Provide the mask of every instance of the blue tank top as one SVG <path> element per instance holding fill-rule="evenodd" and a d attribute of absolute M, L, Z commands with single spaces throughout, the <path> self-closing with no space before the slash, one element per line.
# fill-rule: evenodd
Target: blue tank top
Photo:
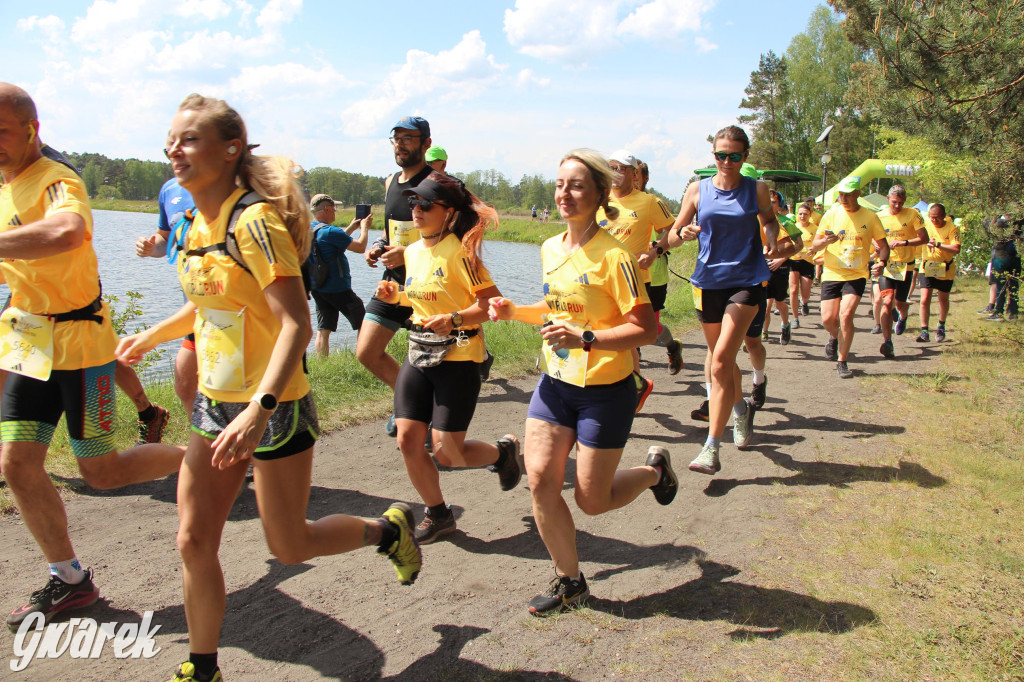
<path fill-rule="evenodd" d="M 697 223 L 701 230 L 698 236 L 699 249 L 695 269 L 691 280 L 694 286 L 703 289 L 720 289 L 755 286 L 770 279 L 770 272 L 764 258 L 758 212 L 756 180 L 742 176 L 739 186 L 731 190 L 716 189 L 710 177 L 700 180 Z"/>

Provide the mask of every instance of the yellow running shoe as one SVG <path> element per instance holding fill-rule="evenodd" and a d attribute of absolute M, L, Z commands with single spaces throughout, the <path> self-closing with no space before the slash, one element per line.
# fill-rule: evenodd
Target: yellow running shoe
<path fill-rule="evenodd" d="M 410 505 L 395 501 L 381 517 L 393 524 L 399 530 L 399 537 L 386 551 L 381 548 L 378 552 L 387 556 L 394 565 L 400 583 L 404 585 L 410 585 L 414 583 L 420 571 L 422 563 L 422 556 L 420 548 L 413 534 L 414 518 Z"/>
<path fill-rule="evenodd" d="M 193 663 L 186 661 L 180 665 L 178 670 L 174 678 L 169 682 L 200 682 L 195 676 L 195 668 Z M 223 682 L 223 678 L 220 670 L 218 667 L 212 678 L 209 679 L 209 682 Z"/>

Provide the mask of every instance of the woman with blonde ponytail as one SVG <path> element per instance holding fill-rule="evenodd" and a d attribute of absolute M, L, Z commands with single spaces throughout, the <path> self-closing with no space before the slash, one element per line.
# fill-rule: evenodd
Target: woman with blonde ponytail
<path fill-rule="evenodd" d="M 308 522 L 305 515 L 310 489 L 313 447 L 319 431 L 316 409 L 301 359 L 311 337 L 310 317 L 299 269 L 310 247 L 310 214 L 297 179 L 301 171 L 288 159 L 252 155 L 242 117 L 223 101 L 192 94 L 181 104 L 172 122 L 165 149 L 178 182 L 191 193 L 198 211 L 178 259 L 179 279 L 189 301 L 172 317 L 119 343 L 118 355 L 133 363 L 159 344 L 195 332 L 199 369 L 199 388 L 192 417 L 192 433 L 179 474 L 178 501 L 180 522 L 177 542 L 183 561 L 184 597 L 190 648 L 189 660 L 179 666 L 175 682 L 223 680 L 217 664 L 218 640 L 226 602 L 224 580 L 218 557 L 220 540 L 228 516 L 251 460 L 260 515 L 270 551 L 288 565 L 373 544 L 392 561 L 401 583 L 410 585 L 417 577 L 422 560 L 411 529 L 414 523 L 410 506 L 396 502 L 377 520 L 335 515 Z"/>

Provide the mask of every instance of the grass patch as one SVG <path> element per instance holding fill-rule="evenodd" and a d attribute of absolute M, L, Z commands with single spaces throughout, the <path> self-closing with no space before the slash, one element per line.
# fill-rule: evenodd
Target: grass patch
<path fill-rule="evenodd" d="M 98 210 L 120 211 L 125 212 L 158 213 L 159 209 L 157 200 L 138 200 L 104 199 L 99 198 L 90 200 L 91 208 Z"/>

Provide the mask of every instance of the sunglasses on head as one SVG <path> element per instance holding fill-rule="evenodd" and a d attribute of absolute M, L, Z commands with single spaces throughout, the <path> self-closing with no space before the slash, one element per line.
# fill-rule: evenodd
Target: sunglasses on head
<path fill-rule="evenodd" d="M 719 161 L 723 161 L 723 162 L 727 159 L 735 164 L 743 160 L 743 153 L 739 152 L 728 153 L 724 152 L 719 152 L 715 151 L 717 152 L 713 152 L 713 156 Z"/>
<path fill-rule="evenodd" d="M 412 209 L 418 206 L 423 211 L 430 211 L 435 204 L 446 208 L 449 207 L 448 205 L 436 200 L 429 200 L 414 195 L 408 197 L 409 208 Z"/>

